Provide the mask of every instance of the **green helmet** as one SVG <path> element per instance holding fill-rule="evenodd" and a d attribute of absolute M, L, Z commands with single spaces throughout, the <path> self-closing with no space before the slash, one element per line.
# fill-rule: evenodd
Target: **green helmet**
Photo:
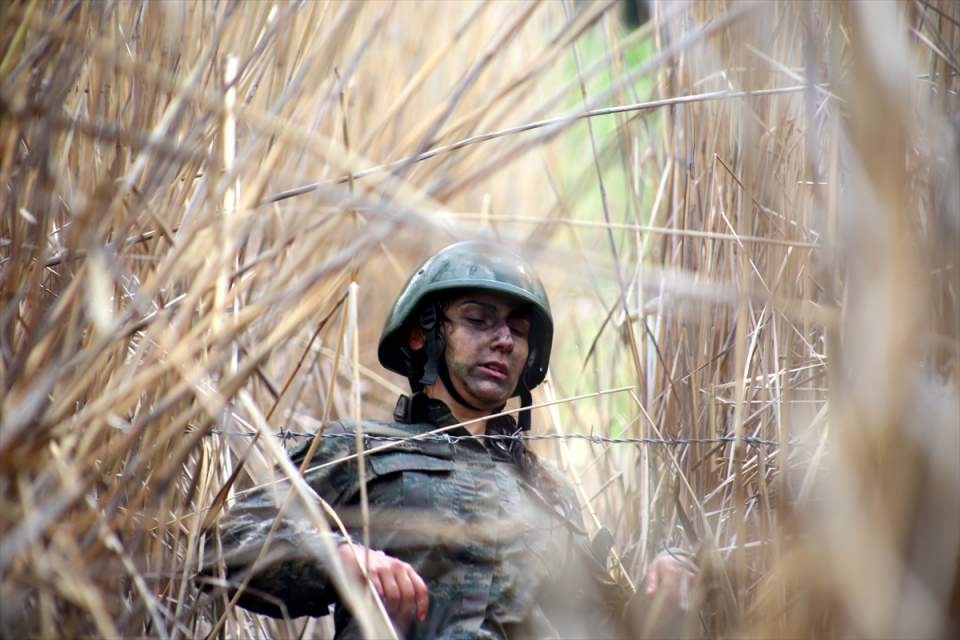
<path fill-rule="evenodd" d="M 553 322 L 549 304 L 544 287 L 529 265 L 521 258 L 497 244 L 483 241 L 465 241 L 448 246 L 429 258 L 417 269 L 406 283 L 389 314 L 378 345 L 378 359 L 385 368 L 409 377 L 414 375 L 406 342 L 407 331 L 416 326 L 425 307 L 459 290 L 483 290 L 505 295 L 529 306 L 531 310 L 530 355 L 513 396 L 533 388 L 543 381 L 549 364 L 553 332 Z"/>

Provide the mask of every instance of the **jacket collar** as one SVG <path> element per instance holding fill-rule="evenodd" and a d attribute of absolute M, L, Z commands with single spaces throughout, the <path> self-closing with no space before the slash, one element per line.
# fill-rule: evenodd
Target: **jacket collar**
<path fill-rule="evenodd" d="M 398 399 L 394 412 L 394 418 L 399 422 L 414 424 L 415 423 L 428 423 L 437 427 L 445 427 L 459 423 L 447 404 L 440 400 L 428 397 L 421 391 L 410 396 L 401 395 Z M 516 429 L 516 422 L 512 416 L 500 416 L 487 421 L 487 433 L 503 433 L 512 434 Z"/>

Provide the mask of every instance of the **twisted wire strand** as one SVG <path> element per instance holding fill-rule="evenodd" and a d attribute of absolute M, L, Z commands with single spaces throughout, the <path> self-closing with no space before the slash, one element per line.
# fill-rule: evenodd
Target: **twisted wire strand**
<path fill-rule="evenodd" d="M 623 444 L 675 446 L 695 444 L 718 444 L 733 443 L 737 439 L 734 435 L 694 438 L 614 437 L 582 433 L 552 434 L 498 434 L 454 435 L 438 434 L 399 436 L 364 434 L 364 437 L 372 441 L 392 442 L 397 441 L 439 441 L 454 444 L 469 440 L 529 441 L 544 440 L 579 440 L 597 444 Z M 355 438 L 354 433 L 326 433 L 320 434 L 301 432 L 283 429 L 273 435 L 283 440 L 314 437 L 327 438 Z M 776 447 L 781 444 L 776 441 L 745 435 L 743 442 L 748 445 L 758 447 Z M 254 437 L 257 432 L 237 432 L 227 433 L 221 430 L 212 430 L 208 433 L 238 437 Z"/>

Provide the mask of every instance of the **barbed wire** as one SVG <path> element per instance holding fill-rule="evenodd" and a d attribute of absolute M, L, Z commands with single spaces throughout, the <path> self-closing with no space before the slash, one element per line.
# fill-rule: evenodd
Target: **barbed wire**
<path fill-rule="evenodd" d="M 697 444 L 724 444 L 736 442 L 737 438 L 733 435 L 693 438 L 616 437 L 582 433 L 550 434 L 488 434 L 466 435 L 435 434 L 396 436 L 364 433 L 364 438 L 373 441 L 391 442 L 400 441 L 438 441 L 454 444 L 464 441 L 475 440 L 526 441 L 563 440 L 579 440 L 597 444 L 626 444 L 675 446 Z M 325 433 L 319 434 L 294 431 L 284 429 L 272 434 L 283 440 L 316 437 L 327 439 L 338 438 L 355 438 L 355 433 Z M 751 436 L 743 436 L 742 440 L 746 445 L 755 446 L 779 447 L 780 442 Z M 213 434 L 240 437 L 255 437 L 257 432 L 227 432 L 215 429 L 208 432 Z"/>

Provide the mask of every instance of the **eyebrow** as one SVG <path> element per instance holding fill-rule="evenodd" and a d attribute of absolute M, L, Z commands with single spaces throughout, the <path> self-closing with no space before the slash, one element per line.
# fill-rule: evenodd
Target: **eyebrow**
<path fill-rule="evenodd" d="M 488 303 L 477 300 L 472 299 L 468 299 L 461 302 L 460 306 L 472 304 L 484 307 L 491 310 L 496 311 L 498 307 L 494 304 Z"/>
<path fill-rule="evenodd" d="M 530 313 L 526 305 L 521 304 L 511 308 L 507 314 L 507 318 L 510 319 L 530 320 Z M 467 299 L 459 303 L 462 306 L 472 304 L 480 306 L 495 312 L 498 310 L 498 306 L 494 304 L 472 299 Z"/>

